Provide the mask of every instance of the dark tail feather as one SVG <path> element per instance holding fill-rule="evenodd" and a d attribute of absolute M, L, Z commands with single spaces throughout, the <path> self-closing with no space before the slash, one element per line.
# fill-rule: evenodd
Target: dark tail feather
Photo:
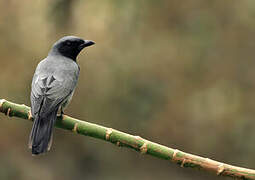
<path fill-rule="evenodd" d="M 29 148 L 33 149 L 32 150 L 32 154 L 34 155 L 37 155 L 41 153 L 47 152 L 50 148 L 52 142 L 53 132 L 53 127 L 55 123 L 57 116 L 57 110 L 52 112 L 46 117 L 41 117 L 37 116 L 34 118 L 34 122 L 32 128 L 29 141 Z"/>

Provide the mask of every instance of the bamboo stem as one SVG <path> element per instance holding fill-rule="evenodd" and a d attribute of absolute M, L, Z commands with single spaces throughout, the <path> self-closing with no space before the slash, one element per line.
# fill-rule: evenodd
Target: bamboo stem
<path fill-rule="evenodd" d="M 143 154 L 147 154 L 176 163 L 182 167 L 187 167 L 194 168 L 211 172 L 219 176 L 226 176 L 238 179 L 255 180 L 255 170 L 243 168 L 235 166 L 230 165 L 209 159 L 187 153 L 158 144 L 145 139 L 138 136 L 131 135 L 111 128 L 107 128 L 99 125 L 83 121 L 64 115 L 63 118 L 59 117 L 58 118 L 56 123 L 56 127 L 72 131 L 75 133 L 100 139 L 110 142 L 118 146 L 131 148 Z M 5 113 L 5 115 L 12 117 L 13 116 L 21 118 L 30 120 L 32 121 L 33 119 L 30 112 L 30 107 L 23 105 L 16 104 L 0 98 L 0 112 Z"/>

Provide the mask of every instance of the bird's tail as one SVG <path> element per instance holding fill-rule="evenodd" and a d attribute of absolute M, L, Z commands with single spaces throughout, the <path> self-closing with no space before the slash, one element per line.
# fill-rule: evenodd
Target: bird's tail
<path fill-rule="evenodd" d="M 53 134 L 53 127 L 55 123 L 57 116 L 57 110 L 56 110 L 52 112 L 47 116 L 45 117 L 35 116 L 32 128 L 30 135 L 29 142 L 29 148 L 32 149 L 32 154 L 35 155 L 36 155 L 49 151 L 51 146 Z"/>

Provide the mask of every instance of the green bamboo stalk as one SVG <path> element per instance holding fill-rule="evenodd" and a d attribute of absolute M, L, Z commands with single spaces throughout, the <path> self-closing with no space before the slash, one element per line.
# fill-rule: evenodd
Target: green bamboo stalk
<path fill-rule="evenodd" d="M 131 148 L 141 153 L 150 155 L 176 163 L 182 167 L 186 167 L 198 169 L 203 170 L 214 173 L 219 176 L 226 176 L 231 177 L 236 179 L 255 180 L 255 170 L 238 167 L 216 161 L 187 153 L 158 144 L 147 140 L 138 136 L 131 135 L 114 129 L 105 127 L 95 124 L 83 121 L 70 117 L 64 114 L 63 117 L 57 117 L 56 127 L 71 131 L 75 133 L 83 135 L 92 137 L 103 140 L 108 141 L 118 146 L 123 147 Z M 5 115 L 12 117 L 13 116 L 25 119 L 32 121 L 33 119 L 30 112 L 30 107 L 23 104 L 22 105 L 10 102 L 6 100 L 0 98 L 0 112 L 5 113 Z"/>

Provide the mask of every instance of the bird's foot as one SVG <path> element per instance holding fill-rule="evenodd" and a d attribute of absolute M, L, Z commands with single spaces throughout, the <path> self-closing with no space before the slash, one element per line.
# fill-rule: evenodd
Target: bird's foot
<path fill-rule="evenodd" d="M 64 117 L 63 118 L 64 114 L 64 113 L 61 107 L 60 110 L 60 114 L 57 115 L 57 117 L 61 119 L 62 121 Z"/>

